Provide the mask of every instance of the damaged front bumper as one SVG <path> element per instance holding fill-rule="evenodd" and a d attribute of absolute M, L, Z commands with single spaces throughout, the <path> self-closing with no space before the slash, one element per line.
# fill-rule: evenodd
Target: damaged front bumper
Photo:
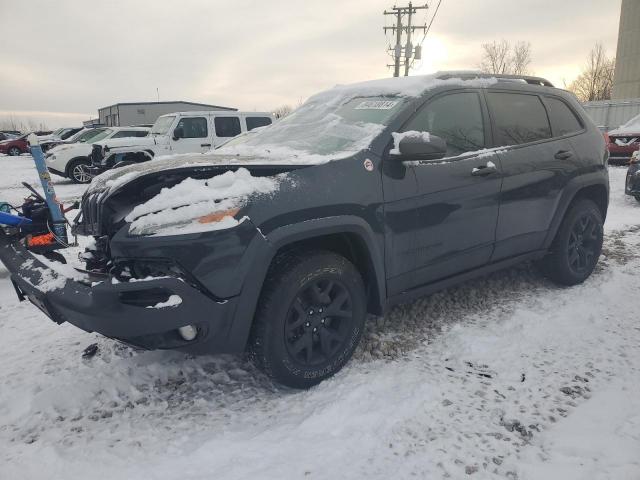
<path fill-rule="evenodd" d="M 97 332 L 105 336 L 145 349 L 180 349 L 195 353 L 227 353 L 234 343 L 229 341 L 228 335 L 238 302 L 236 297 L 221 299 L 214 298 L 178 278 L 170 277 L 123 283 L 113 283 L 110 277 L 89 278 L 80 280 L 68 278 L 44 263 L 25 249 L 21 242 L 0 229 L 0 259 L 10 272 L 12 282 L 21 300 L 28 299 L 54 321 L 59 324 L 68 322 L 87 332 Z M 197 337 L 191 341 L 187 341 L 179 335 L 178 328 L 193 325 L 197 330 Z M 173 295 L 180 296 L 181 303 L 171 306 L 157 307 Z"/>

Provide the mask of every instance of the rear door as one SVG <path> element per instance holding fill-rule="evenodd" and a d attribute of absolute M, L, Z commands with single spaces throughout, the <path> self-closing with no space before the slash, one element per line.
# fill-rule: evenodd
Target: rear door
<path fill-rule="evenodd" d="M 245 117 L 246 125 L 246 131 L 250 131 L 256 128 L 267 126 L 272 124 L 272 120 L 269 116 L 252 115 L 248 115 Z"/>
<path fill-rule="evenodd" d="M 211 149 L 212 145 L 207 117 L 203 116 L 185 116 L 180 118 L 173 131 L 172 137 L 170 140 L 172 146 L 172 150 L 176 153 L 203 153 Z M 175 139 L 175 131 L 181 129 L 182 131 L 182 138 Z"/>
<path fill-rule="evenodd" d="M 491 260 L 496 261 L 537 250 L 542 248 L 563 190 L 579 168 L 579 162 L 569 138 L 575 133 L 561 131 L 560 125 L 553 125 L 556 131 L 552 131 L 550 117 L 542 97 L 535 93 L 491 90 L 485 93 L 494 131 L 494 145 L 498 148 L 503 178 L 503 183 L 500 198 L 500 210 L 496 234 L 496 248 Z M 561 108 L 567 105 L 563 103 L 549 108 Z M 579 123 L 577 128 L 584 129 Z M 576 126 L 568 129 L 575 130 Z"/>
<path fill-rule="evenodd" d="M 242 133 L 242 128 L 240 118 L 238 115 L 222 115 L 218 116 L 215 116 L 213 120 L 214 126 L 214 141 L 215 147 L 221 145 L 230 139 Z"/>

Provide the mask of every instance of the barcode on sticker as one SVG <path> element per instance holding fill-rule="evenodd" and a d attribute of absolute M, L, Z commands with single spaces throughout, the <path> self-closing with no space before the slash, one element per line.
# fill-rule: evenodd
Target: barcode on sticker
<path fill-rule="evenodd" d="M 357 110 L 389 110 L 398 104 L 398 101 L 363 101 L 354 108 Z"/>

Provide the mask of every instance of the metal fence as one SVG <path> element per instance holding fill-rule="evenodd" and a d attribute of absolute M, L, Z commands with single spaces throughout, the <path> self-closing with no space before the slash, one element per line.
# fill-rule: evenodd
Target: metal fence
<path fill-rule="evenodd" d="M 582 105 L 595 124 L 605 131 L 613 130 L 624 124 L 632 118 L 640 114 L 640 97 L 639 99 L 619 100 L 611 100 L 587 102 Z"/>

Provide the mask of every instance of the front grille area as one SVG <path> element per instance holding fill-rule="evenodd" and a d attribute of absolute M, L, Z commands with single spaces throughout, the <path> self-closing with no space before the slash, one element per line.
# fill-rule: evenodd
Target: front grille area
<path fill-rule="evenodd" d="M 91 156 L 91 160 L 92 164 L 96 166 L 100 165 L 101 162 L 103 158 L 103 154 L 102 147 L 98 145 L 93 145 L 92 148 Z"/>
<path fill-rule="evenodd" d="M 100 235 L 99 201 L 100 191 L 83 197 L 81 207 L 81 219 L 77 229 L 78 233 L 85 235 L 89 235 L 96 236 Z"/>

